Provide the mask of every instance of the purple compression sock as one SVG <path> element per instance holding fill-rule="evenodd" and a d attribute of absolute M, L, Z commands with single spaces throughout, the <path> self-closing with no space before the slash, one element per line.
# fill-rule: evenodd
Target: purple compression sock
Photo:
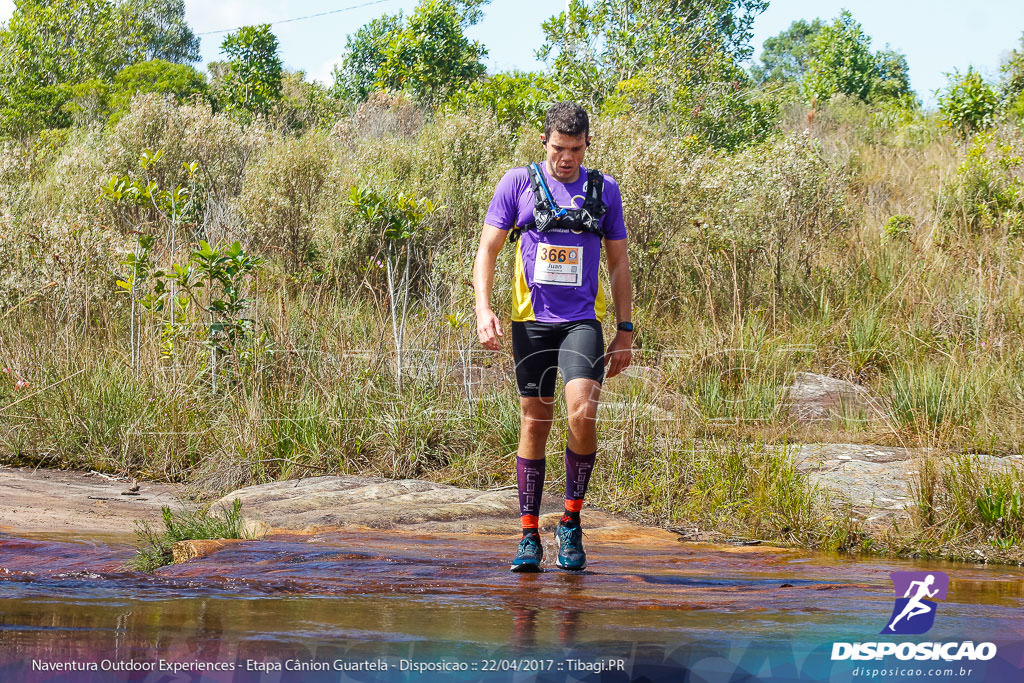
<path fill-rule="evenodd" d="M 580 500 L 584 498 L 593 468 L 597 452 L 586 455 L 577 454 L 567 447 L 565 457 L 566 479 L 566 500 Z"/>
<path fill-rule="evenodd" d="M 517 472 L 518 494 L 523 528 L 537 529 L 541 499 L 545 475 L 546 459 L 533 460 L 517 457 Z"/>

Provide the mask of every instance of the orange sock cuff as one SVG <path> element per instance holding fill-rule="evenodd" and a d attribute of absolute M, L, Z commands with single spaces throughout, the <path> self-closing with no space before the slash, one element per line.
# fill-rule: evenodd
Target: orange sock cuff
<path fill-rule="evenodd" d="M 521 515 L 522 528 L 539 528 L 539 517 L 535 515 Z"/>
<path fill-rule="evenodd" d="M 565 502 L 565 509 L 571 512 L 580 512 L 583 506 L 583 499 L 566 499 Z"/>

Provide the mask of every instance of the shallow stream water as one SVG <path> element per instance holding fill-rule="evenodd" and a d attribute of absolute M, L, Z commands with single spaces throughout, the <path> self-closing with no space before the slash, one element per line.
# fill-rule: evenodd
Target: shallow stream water
<path fill-rule="evenodd" d="M 281 535 L 230 544 L 207 556 L 145 574 L 122 568 L 133 552 L 132 536 L 0 535 L 0 681 L 90 680 L 95 681 L 579 680 L 868 680 L 856 667 L 904 666 L 897 661 L 831 661 L 833 643 L 878 641 L 894 606 L 890 571 L 935 570 L 950 575 L 948 598 L 938 604 L 934 627 L 924 636 L 887 637 L 897 641 L 992 641 L 999 654 L 988 662 L 917 662 L 885 680 L 1024 680 L 1024 572 L 1020 569 L 852 558 L 789 550 L 678 543 L 589 543 L 590 569 L 576 574 L 550 569 L 537 575 L 510 574 L 507 567 L 515 539 L 490 536 L 440 536 L 376 530 L 352 530 L 310 535 Z M 971 675 L 945 677 L 971 666 Z"/>

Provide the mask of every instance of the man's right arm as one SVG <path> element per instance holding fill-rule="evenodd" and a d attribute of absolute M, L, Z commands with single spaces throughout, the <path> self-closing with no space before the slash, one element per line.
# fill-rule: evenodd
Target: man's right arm
<path fill-rule="evenodd" d="M 508 235 L 508 231 L 485 223 L 475 259 L 473 271 L 473 283 L 475 295 L 475 307 L 478 337 L 482 345 L 489 350 L 500 350 L 499 338 L 503 336 L 500 321 L 491 308 L 490 302 L 493 286 L 495 266 L 498 255 Z"/>

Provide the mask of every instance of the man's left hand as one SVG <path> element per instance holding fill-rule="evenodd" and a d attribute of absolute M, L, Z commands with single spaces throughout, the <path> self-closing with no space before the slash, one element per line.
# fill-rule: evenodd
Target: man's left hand
<path fill-rule="evenodd" d="M 625 370 L 631 364 L 632 356 L 632 333 L 622 331 L 618 331 L 614 339 L 607 349 L 605 356 L 605 360 L 606 378 L 611 378 Z"/>

